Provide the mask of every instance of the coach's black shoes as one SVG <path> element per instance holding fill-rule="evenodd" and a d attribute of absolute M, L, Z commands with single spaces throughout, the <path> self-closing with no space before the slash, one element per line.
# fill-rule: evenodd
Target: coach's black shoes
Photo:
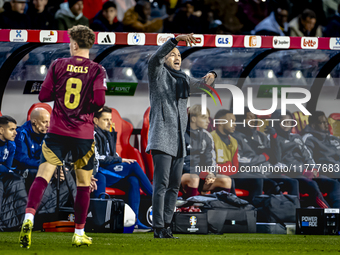
<path fill-rule="evenodd" d="M 165 238 L 179 239 L 179 237 L 174 237 L 172 233 L 171 227 L 168 227 L 165 229 L 167 233 L 166 234 L 167 237 Z"/>
<path fill-rule="evenodd" d="M 165 228 L 160 228 L 154 229 L 154 238 L 162 238 L 175 239 L 179 239 L 178 237 L 174 237 L 172 234 L 171 228 L 169 227 Z"/>
<path fill-rule="evenodd" d="M 154 231 L 154 238 L 166 238 L 165 236 L 166 230 L 165 232 L 165 228 L 155 228 Z"/>

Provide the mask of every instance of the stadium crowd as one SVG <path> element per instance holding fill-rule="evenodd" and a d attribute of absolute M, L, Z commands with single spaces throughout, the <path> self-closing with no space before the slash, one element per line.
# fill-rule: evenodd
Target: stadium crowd
<path fill-rule="evenodd" d="M 222 34 L 237 34 L 241 35 L 250 34 L 265 35 L 334 37 L 339 35 L 340 27 L 339 0 L 136 0 L 104 0 L 100 1 L 66 0 L 49 1 L 45 0 L 1 0 L 0 5 L 0 28 L 7 29 L 15 29 L 66 30 L 75 25 L 82 25 L 89 26 L 95 31 L 118 32 L 144 32 L 185 33 Z"/>

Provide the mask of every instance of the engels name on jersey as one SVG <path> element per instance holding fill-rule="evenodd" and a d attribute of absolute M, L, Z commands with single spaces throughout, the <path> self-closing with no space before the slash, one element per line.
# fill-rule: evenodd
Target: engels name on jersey
<path fill-rule="evenodd" d="M 67 69 L 66 71 L 78 73 L 88 73 L 88 67 L 78 66 L 74 66 L 69 64 L 68 66 L 67 64 Z"/>

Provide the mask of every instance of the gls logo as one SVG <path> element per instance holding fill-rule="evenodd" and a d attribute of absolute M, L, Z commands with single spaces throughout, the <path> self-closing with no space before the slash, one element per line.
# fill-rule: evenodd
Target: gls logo
<path fill-rule="evenodd" d="M 233 36 L 229 35 L 216 35 L 215 39 L 215 43 L 216 47 L 232 47 L 233 45 Z"/>
<path fill-rule="evenodd" d="M 56 43 L 58 39 L 58 32 L 56 31 L 45 31 L 41 30 L 39 36 L 40 42 L 47 43 Z"/>
<path fill-rule="evenodd" d="M 128 36 L 128 44 L 131 45 L 144 45 L 145 43 L 145 34 L 143 33 L 129 33 Z"/>

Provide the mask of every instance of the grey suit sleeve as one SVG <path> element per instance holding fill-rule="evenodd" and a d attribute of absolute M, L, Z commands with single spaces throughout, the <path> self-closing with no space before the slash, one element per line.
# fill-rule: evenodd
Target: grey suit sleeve
<path fill-rule="evenodd" d="M 170 39 L 163 44 L 151 57 L 148 63 L 148 69 L 149 75 L 152 79 L 156 79 L 158 76 L 163 66 L 165 60 L 165 56 L 173 50 L 177 45 L 174 41 Z"/>

